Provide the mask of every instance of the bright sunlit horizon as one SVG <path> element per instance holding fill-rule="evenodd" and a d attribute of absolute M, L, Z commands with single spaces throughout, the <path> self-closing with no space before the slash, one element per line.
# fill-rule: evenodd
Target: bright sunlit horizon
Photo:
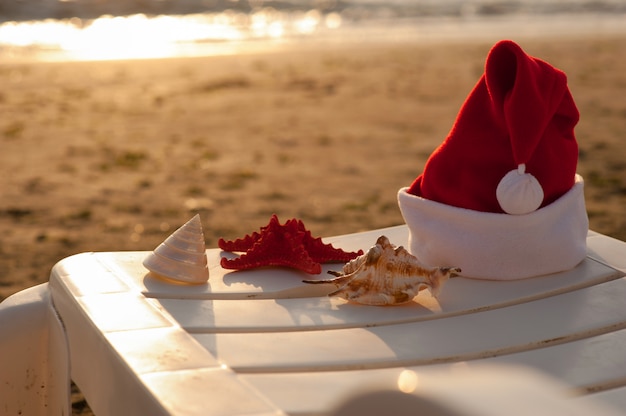
<path fill-rule="evenodd" d="M 94 60 L 161 58 L 185 55 L 185 50 L 196 44 L 219 46 L 222 53 L 229 53 L 228 48 L 236 48 L 237 42 L 262 39 L 280 39 L 286 36 L 308 36 L 321 29 L 335 29 L 342 25 L 341 16 L 336 13 L 323 14 L 317 10 L 295 13 L 284 13 L 271 8 L 264 8 L 249 14 L 231 11 L 207 14 L 148 16 L 144 14 L 125 16 L 113 16 L 107 15 L 91 20 L 76 18 L 58 20 L 48 19 L 40 21 L 8 22 L 0 25 L 0 47 L 30 49 L 38 51 L 57 51 L 69 59 Z"/>
<path fill-rule="evenodd" d="M 121 15 L 106 14 L 96 18 L 72 17 L 61 19 L 46 18 L 34 20 L 44 12 L 23 13 L 18 20 L 0 23 L 0 58 L 31 61 L 110 60 L 165 58 L 222 55 L 255 52 L 268 52 L 294 46 L 299 49 L 302 40 L 317 45 L 335 42 L 361 44 L 380 42 L 418 41 L 423 42 L 474 38 L 488 40 L 513 37 L 578 36 L 619 33 L 626 31 L 626 2 L 623 9 L 616 6 L 614 11 L 601 6 L 586 12 L 563 10 L 554 12 L 556 5 L 575 3 L 580 0 L 552 0 L 546 4 L 528 0 L 528 4 L 512 1 L 511 9 L 487 12 L 453 0 L 430 4 L 430 10 L 414 9 L 410 0 L 373 5 L 369 0 L 350 0 L 340 7 L 332 0 L 303 0 L 263 7 L 263 0 L 246 0 L 249 8 L 218 10 L 185 14 L 180 2 L 167 3 L 174 6 L 160 14 L 140 13 Z M 458 9 L 450 9 L 452 4 L 458 4 Z M 76 16 L 85 14 L 76 9 Z M 82 2 L 71 0 L 74 5 Z"/>

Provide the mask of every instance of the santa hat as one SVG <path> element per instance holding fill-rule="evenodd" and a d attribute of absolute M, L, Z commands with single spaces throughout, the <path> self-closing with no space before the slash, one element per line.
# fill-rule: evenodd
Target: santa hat
<path fill-rule="evenodd" d="M 465 277 L 506 280 L 536 276 L 571 269 L 585 257 L 588 222 L 583 193 L 583 180 L 576 172 L 578 149 L 574 133 L 579 114 L 567 85 L 566 74 L 545 62 L 528 55 L 513 41 L 501 41 L 492 48 L 487 57 L 484 73 L 464 103 L 448 136 L 429 158 L 422 173 L 409 187 L 401 189 L 398 194 L 399 207 L 410 230 L 409 246 L 411 253 L 428 265 L 460 267 Z"/>

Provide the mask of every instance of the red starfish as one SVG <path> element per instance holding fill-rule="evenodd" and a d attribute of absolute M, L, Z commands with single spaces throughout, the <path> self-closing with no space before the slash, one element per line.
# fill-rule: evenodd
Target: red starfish
<path fill-rule="evenodd" d="M 246 235 L 245 237 L 234 240 L 228 241 L 221 238 L 218 241 L 218 245 L 222 250 L 232 252 L 243 252 L 247 251 L 252 248 L 255 242 L 259 240 L 262 235 L 254 231 L 251 235 Z M 262 230 L 267 227 L 263 227 Z"/>
<path fill-rule="evenodd" d="M 284 225 L 280 224 L 277 216 L 273 214 L 268 225 L 260 228 L 260 233 L 255 232 L 240 239 L 227 241 L 222 238 L 218 241 L 218 246 L 225 251 L 246 251 L 238 258 L 230 260 L 226 258 L 221 258 L 221 267 L 229 269 L 247 269 L 265 266 L 285 266 L 299 269 L 311 274 L 321 274 L 321 262 L 348 261 L 362 254 L 362 250 L 356 253 L 347 253 L 322 242 L 320 238 L 314 238 L 304 225 L 302 221 L 294 219 L 288 220 Z"/>
<path fill-rule="evenodd" d="M 335 248 L 330 244 L 323 243 L 321 237 L 313 237 L 311 232 L 307 230 L 302 221 L 294 219 L 290 221 L 297 221 L 299 231 L 304 232 L 303 244 L 310 257 L 315 261 L 320 263 L 341 262 L 347 262 L 363 254 L 362 250 L 355 252 L 346 252 L 341 249 Z"/>

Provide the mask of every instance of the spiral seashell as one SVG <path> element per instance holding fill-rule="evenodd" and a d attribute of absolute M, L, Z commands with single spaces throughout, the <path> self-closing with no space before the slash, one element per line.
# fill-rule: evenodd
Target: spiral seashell
<path fill-rule="evenodd" d="M 364 254 L 346 263 L 341 272 L 328 271 L 336 278 L 321 280 L 304 280 L 305 283 L 331 283 L 338 288 L 328 296 L 339 296 L 353 302 L 369 305 L 396 305 L 409 302 L 423 289 L 428 289 L 434 297 L 438 296 L 447 280 L 452 276 L 462 271 L 457 267 L 428 267 L 422 264 L 402 246 L 396 247 L 390 243 L 386 236 L 380 236 L 374 245 Z"/>
<path fill-rule="evenodd" d="M 181 283 L 200 284 L 207 282 L 209 275 L 204 237 L 199 213 L 173 233 L 151 253 L 144 259 L 143 264 L 154 276 Z"/>

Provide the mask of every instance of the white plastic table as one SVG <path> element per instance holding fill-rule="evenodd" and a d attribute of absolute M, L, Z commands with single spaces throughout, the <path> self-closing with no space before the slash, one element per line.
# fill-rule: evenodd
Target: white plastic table
<path fill-rule="evenodd" d="M 574 409 L 583 410 L 586 403 L 600 404 L 619 414 L 626 406 L 626 243 L 589 231 L 587 258 L 572 271 L 519 281 L 498 282 L 454 278 L 449 281 L 437 301 L 424 290 L 409 304 L 392 307 L 362 306 L 324 295 L 333 289 L 327 285 L 308 285 L 300 281 L 311 276 L 287 269 L 270 268 L 247 271 L 228 271 L 219 267 L 220 249 L 207 249 L 210 278 L 205 286 L 176 285 L 152 278 L 141 264 L 148 252 L 81 253 L 63 260 L 54 267 L 48 287 L 68 338 L 72 376 L 97 415 L 293 415 L 332 414 L 341 400 L 363 387 L 448 395 L 449 402 L 485 401 L 478 395 L 467 397 L 478 388 L 471 369 L 483 369 L 494 376 L 490 388 L 498 390 L 499 380 L 522 384 L 530 368 L 557 380 L 559 387 Z M 323 239 L 347 251 L 369 248 L 379 235 L 386 235 L 394 245 L 407 245 L 407 227 L 401 226 Z M 340 269 L 342 265 L 324 265 L 323 272 Z M 520 401 L 531 407 L 537 400 L 525 398 Z"/>

